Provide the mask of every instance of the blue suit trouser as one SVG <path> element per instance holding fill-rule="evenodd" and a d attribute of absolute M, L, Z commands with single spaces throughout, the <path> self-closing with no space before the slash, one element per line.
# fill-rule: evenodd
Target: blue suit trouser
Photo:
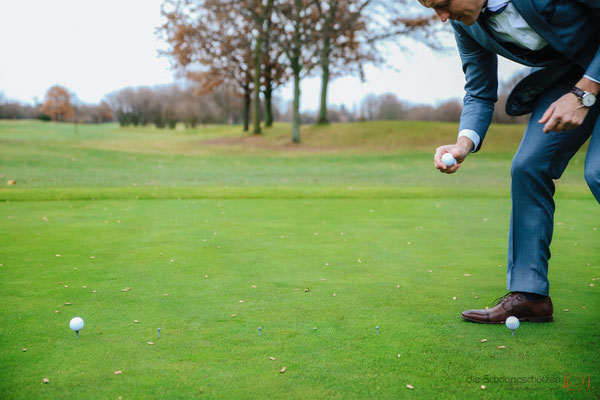
<path fill-rule="evenodd" d="M 555 190 L 554 180 L 561 176 L 569 161 L 591 136 L 585 163 L 585 179 L 597 201 L 600 203 L 600 117 L 600 100 L 591 108 L 582 125 L 572 131 L 543 133 L 543 125 L 537 122 L 549 106 L 560 97 L 569 91 L 570 87 L 556 87 L 546 92 L 538 99 L 518 150 L 513 160 L 511 169 L 512 183 L 511 191 L 512 207 L 508 248 L 507 279 L 507 290 L 512 291 L 520 291 L 549 295 L 548 264 L 550 257 L 550 245 L 553 233 L 555 204 L 553 197 Z"/>

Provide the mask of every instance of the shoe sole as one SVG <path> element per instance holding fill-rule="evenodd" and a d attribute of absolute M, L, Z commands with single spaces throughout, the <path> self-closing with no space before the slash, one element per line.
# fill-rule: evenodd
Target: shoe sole
<path fill-rule="evenodd" d="M 527 317 L 519 318 L 519 321 L 523 322 L 540 323 L 544 323 L 553 322 L 553 316 L 549 316 L 547 317 Z M 503 324 L 506 322 L 504 321 L 484 321 L 472 319 L 461 315 L 461 318 L 466 321 L 477 323 L 486 324 Z"/>

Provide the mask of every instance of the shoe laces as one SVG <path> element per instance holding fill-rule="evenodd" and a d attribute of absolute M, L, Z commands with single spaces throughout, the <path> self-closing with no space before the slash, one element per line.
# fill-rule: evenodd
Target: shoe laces
<path fill-rule="evenodd" d="M 495 300 L 494 301 L 492 305 L 494 306 L 503 302 L 507 299 L 513 295 L 517 294 L 518 296 L 518 293 L 513 291 L 510 291 L 504 295 L 500 297 Z"/>

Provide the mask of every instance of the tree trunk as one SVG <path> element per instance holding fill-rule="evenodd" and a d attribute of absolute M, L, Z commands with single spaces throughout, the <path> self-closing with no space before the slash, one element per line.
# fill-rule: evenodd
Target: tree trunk
<path fill-rule="evenodd" d="M 249 130 L 249 122 L 250 110 L 251 96 L 250 89 L 247 87 L 244 92 L 244 112 L 243 117 L 244 121 L 244 132 L 250 131 Z"/>
<path fill-rule="evenodd" d="M 320 108 L 318 120 L 318 124 L 328 124 L 327 111 L 327 98 L 329 78 L 329 65 L 330 61 L 329 58 L 331 50 L 330 49 L 330 44 L 328 38 L 324 36 L 323 41 L 323 45 L 324 47 L 321 53 L 321 58 L 322 78 L 320 100 Z"/>
<path fill-rule="evenodd" d="M 265 127 L 272 127 L 273 123 L 272 106 L 272 80 L 268 77 L 265 83 L 265 90 L 264 94 L 265 102 Z"/>
<path fill-rule="evenodd" d="M 302 45 L 302 41 L 300 29 L 300 19 L 302 18 L 300 15 L 302 8 L 302 0 L 295 0 L 295 5 L 296 19 L 293 46 L 291 50 L 292 54 L 291 65 L 293 73 L 294 81 L 293 117 L 292 134 L 292 141 L 295 143 L 300 143 L 300 70 L 301 72 L 300 58 Z"/>
<path fill-rule="evenodd" d="M 294 70 L 294 89 L 293 112 L 293 117 L 292 138 L 293 142 L 298 143 L 300 142 L 300 110 L 299 112 L 300 104 L 300 81 L 299 70 Z"/>
<path fill-rule="evenodd" d="M 260 32 L 256 40 L 255 46 L 254 59 L 254 94 L 253 117 L 253 134 L 261 134 L 260 119 L 260 89 L 261 67 L 261 46 L 262 40 Z"/>
<path fill-rule="evenodd" d="M 293 72 L 294 82 L 293 112 L 292 139 L 292 141 L 296 143 L 300 143 L 300 99 L 300 72 L 299 55 L 300 51 L 296 47 L 293 51 L 294 55 L 291 63 Z"/>

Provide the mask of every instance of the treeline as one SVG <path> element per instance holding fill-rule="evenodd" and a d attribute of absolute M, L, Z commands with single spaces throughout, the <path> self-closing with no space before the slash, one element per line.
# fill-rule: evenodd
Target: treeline
<path fill-rule="evenodd" d="M 99 104 L 86 104 L 77 100 L 75 95 L 62 86 L 54 85 L 47 91 L 44 102 L 32 105 L 24 104 L 6 99 L 0 92 L 0 119 L 39 119 L 44 121 L 48 121 L 52 120 L 62 122 L 93 123 L 99 123 L 113 121 L 113 114 L 109 105 L 104 100 Z"/>
<path fill-rule="evenodd" d="M 171 84 L 153 87 L 131 87 L 120 90 L 107 95 L 107 100 L 110 105 L 116 119 L 121 126 L 143 126 L 151 124 L 159 128 L 175 128 L 178 122 L 184 123 L 186 127 L 194 128 L 199 124 L 239 124 L 243 122 L 244 107 L 243 100 L 234 88 L 224 85 L 219 90 L 206 94 L 198 94 L 197 89 L 188 85 L 182 87 L 176 84 Z M 275 117 L 279 118 L 278 110 L 274 109 Z"/>

